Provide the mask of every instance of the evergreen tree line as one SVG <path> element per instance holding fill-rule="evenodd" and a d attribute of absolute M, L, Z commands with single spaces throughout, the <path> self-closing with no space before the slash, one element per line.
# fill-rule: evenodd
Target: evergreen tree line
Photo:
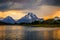
<path fill-rule="evenodd" d="M 20 23 L 18 24 L 49 24 L 56 25 L 54 24 L 60 25 L 60 20 L 49 19 L 47 20 L 42 21 L 38 20 L 40 21 L 36 21 L 29 23 L 24 23 L 26 22 Z"/>

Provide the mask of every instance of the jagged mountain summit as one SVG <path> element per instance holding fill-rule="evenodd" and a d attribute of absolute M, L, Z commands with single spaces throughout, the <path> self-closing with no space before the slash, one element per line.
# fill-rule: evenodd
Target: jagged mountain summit
<path fill-rule="evenodd" d="M 2 20 L 2 22 L 7 23 L 9 23 L 14 24 L 15 22 L 15 21 L 12 17 L 8 16 Z"/>
<path fill-rule="evenodd" d="M 38 18 L 35 14 L 31 13 L 29 13 L 17 21 L 17 23 L 23 23 L 21 22 L 30 23 L 34 21 L 38 20 Z"/>

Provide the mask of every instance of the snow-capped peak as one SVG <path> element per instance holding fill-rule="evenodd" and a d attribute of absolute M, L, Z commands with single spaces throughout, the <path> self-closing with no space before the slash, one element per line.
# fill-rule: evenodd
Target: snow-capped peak
<path fill-rule="evenodd" d="M 30 19 L 37 19 L 38 18 L 35 14 L 31 13 L 28 13 L 26 16 Z"/>
<path fill-rule="evenodd" d="M 29 16 L 29 19 L 31 19 L 31 16 Z"/>
<path fill-rule="evenodd" d="M 29 12 L 28 15 L 34 15 L 34 14 Z"/>
<path fill-rule="evenodd" d="M 9 23 L 10 23 L 14 24 L 15 22 L 15 21 L 12 17 L 8 16 L 2 20 L 2 22 Z"/>
<path fill-rule="evenodd" d="M 28 13 L 28 15 L 35 17 L 36 15 L 32 13 Z"/>
<path fill-rule="evenodd" d="M 31 13 L 29 13 L 17 21 L 18 23 L 23 22 L 30 23 L 37 20 L 38 18 L 35 14 Z"/>

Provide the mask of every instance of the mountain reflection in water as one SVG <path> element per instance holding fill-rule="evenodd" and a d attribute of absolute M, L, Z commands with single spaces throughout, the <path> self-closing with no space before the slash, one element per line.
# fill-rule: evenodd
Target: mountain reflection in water
<path fill-rule="evenodd" d="M 0 26 L 0 40 L 60 40 L 60 28 L 50 28 L 38 27 L 31 27 L 19 26 L 14 25 L 16 26 L 11 26 L 3 25 L 5 26 Z"/>

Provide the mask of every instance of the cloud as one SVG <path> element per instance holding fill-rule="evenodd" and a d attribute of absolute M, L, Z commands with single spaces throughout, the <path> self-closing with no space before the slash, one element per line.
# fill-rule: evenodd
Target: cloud
<path fill-rule="evenodd" d="M 36 9 L 31 10 L 33 9 L 27 10 L 24 11 L 28 12 L 32 12 L 36 14 L 37 16 L 38 14 L 38 17 L 50 16 L 51 15 L 57 11 L 59 11 L 60 9 L 60 7 L 53 6 L 47 5 L 43 5 L 39 7 L 35 10 Z"/>
<path fill-rule="evenodd" d="M 0 10 L 10 10 L 8 9 L 13 10 L 23 10 L 28 9 L 26 10 L 31 9 L 35 9 L 43 5 L 47 5 L 56 6 L 60 6 L 60 0 L 0 0 Z"/>
<path fill-rule="evenodd" d="M 58 6 L 60 6 L 60 0 L 42 0 L 41 3 L 47 5 Z"/>
<path fill-rule="evenodd" d="M 8 8 L 8 4 L 7 3 L 4 3 L 0 4 L 0 11 L 5 10 L 9 9 Z"/>
<path fill-rule="evenodd" d="M 26 12 L 32 12 L 39 16 L 40 17 L 50 15 L 54 14 L 52 13 L 58 10 L 60 10 L 60 0 L 0 0 L 0 11 L 13 10 L 24 10 Z"/>
<path fill-rule="evenodd" d="M 19 10 L 31 9 L 35 9 L 37 6 L 38 1 L 36 0 L 0 0 L 1 1 L 0 4 L 0 10 L 4 10 L 9 9 L 7 10 L 11 9 L 14 10 L 12 9 L 16 10 L 14 9 Z M 39 1 L 40 1 L 41 0 L 39 0 Z M 5 1 L 5 2 L 4 3 L 4 1 Z"/>

